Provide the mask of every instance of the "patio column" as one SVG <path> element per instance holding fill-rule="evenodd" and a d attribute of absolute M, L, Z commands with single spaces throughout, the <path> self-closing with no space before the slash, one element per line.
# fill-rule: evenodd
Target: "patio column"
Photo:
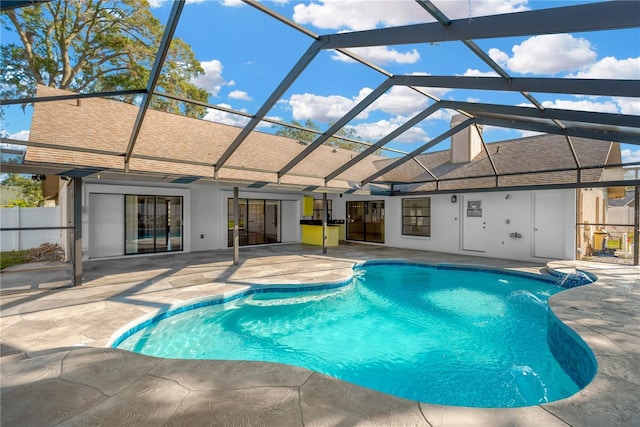
<path fill-rule="evenodd" d="M 640 219 L 640 186 L 635 186 L 634 209 L 634 244 L 633 265 L 639 265 L 640 257 Z"/>
<path fill-rule="evenodd" d="M 78 177 L 73 177 L 71 183 L 71 207 L 70 211 L 73 229 L 71 243 L 72 280 L 73 286 L 80 286 L 82 283 L 82 178 Z"/>
<path fill-rule="evenodd" d="M 233 190 L 233 243 L 234 253 L 233 264 L 238 266 L 239 260 L 239 204 L 238 195 L 239 191 L 238 187 L 234 187 Z"/>
<path fill-rule="evenodd" d="M 323 250 L 323 254 L 327 254 L 327 239 L 328 215 L 328 211 L 327 194 L 326 191 L 323 195 L 323 236 L 322 240 Z"/>

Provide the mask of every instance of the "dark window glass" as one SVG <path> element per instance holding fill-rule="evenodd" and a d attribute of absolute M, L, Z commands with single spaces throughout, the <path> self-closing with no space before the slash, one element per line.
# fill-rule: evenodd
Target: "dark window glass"
<path fill-rule="evenodd" d="M 351 240 L 380 243 L 384 243 L 384 231 L 385 227 L 384 216 L 384 201 L 381 200 L 377 201 L 361 201 L 347 202 L 347 222 L 346 239 Z"/>
<path fill-rule="evenodd" d="M 315 199 L 314 202 L 313 219 L 316 220 L 322 220 L 323 218 L 323 199 Z M 328 219 L 332 219 L 332 200 L 328 199 L 327 198 L 328 214 Z"/>
<path fill-rule="evenodd" d="M 280 243 L 280 200 L 246 199 L 238 199 L 239 221 L 239 246 L 263 244 L 268 243 Z M 233 200 L 231 197 L 228 201 L 228 246 L 233 247 Z"/>
<path fill-rule="evenodd" d="M 409 235 L 430 237 L 431 233 L 431 227 L 430 220 L 431 216 L 430 211 L 430 197 L 424 198 L 412 198 L 402 199 L 402 235 Z"/>
<path fill-rule="evenodd" d="M 166 196 L 125 195 L 125 254 L 134 254 L 179 251 L 183 250 L 183 232 L 182 228 L 183 208 L 182 197 Z"/>

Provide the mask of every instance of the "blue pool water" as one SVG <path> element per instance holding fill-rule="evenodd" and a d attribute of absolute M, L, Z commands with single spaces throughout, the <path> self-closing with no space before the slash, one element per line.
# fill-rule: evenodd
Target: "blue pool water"
<path fill-rule="evenodd" d="M 563 289 L 552 283 L 518 275 L 473 269 L 439 268 L 407 264 L 374 263 L 356 269 L 353 284 L 335 289 L 306 292 L 257 293 L 225 303 L 200 307 L 153 321 L 140 330 L 132 330 L 116 342 L 117 347 L 153 356 L 170 358 L 248 360 L 277 362 L 300 366 L 366 387 L 397 396 L 425 402 L 459 406 L 490 407 L 520 407 L 562 399 L 575 393 L 591 379 L 572 378 L 554 357 L 548 343 L 548 327 L 547 298 Z M 591 352 L 559 330 L 561 346 L 577 346 L 586 354 Z M 582 370 L 592 377 L 596 362 L 591 356 L 581 362 L 594 364 Z M 570 355 L 577 353 L 568 349 L 564 354 Z"/>

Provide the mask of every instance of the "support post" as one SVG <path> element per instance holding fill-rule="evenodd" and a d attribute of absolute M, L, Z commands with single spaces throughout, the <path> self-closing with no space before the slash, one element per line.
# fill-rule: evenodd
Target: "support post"
<path fill-rule="evenodd" d="M 76 177 L 72 179 L 72 190 L 71 194 L 72 200 L 73 237 L 71 242 L 73 286 L 81 286 L 82 282 L 82 178 Z"/>
<path fill-rule="evenodd" d="M 327 254 L 327 242 L 328 214 L 328 210 L 327 193 L 323 193 L 323 240 L 322 238 L 323 244 L 323 254 Z"/>
<path fill-rule="evenodd" d="M 239 265 L 239 201 L 238 199 L 239 191 L 238 187 L 234 187 L 233 190 L 233 242 L 234 254 L 233 265 Z"/>
<path fill-rule="evenodd" d="M 640 253 L 640 192 L 640 186 L 635 186 L 634 217 L 634 244 L 633 265 L 638 266 L 640 263 L 639 255 Z"/>

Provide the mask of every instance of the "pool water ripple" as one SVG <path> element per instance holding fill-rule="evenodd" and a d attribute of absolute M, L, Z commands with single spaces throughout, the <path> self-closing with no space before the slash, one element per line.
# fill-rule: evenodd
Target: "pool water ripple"
<path fill-rule="evenodd" d="M 552 282 L 517 275 L 471 269 L 440 268 L 395 262 L 388 264 L 378 262 L 359 267 L 352 284 L 334 289 L 301 293 L 259 293 L 225 303 L 189 310 L 157 321 L 121 340 L 117 347 L 154 356 L 172 358 L 270 361 L 300 366 L 366 387 L 401 397 L 425 402 L 459 406 L 490 407 L 511 407 L 528 406 L 561 399 L 576 393 L 580 388 L 554 357 L 547 341 L 547 298 L 563 289 Z M 578 341 L 564 345 L 587 346 Z"/>

